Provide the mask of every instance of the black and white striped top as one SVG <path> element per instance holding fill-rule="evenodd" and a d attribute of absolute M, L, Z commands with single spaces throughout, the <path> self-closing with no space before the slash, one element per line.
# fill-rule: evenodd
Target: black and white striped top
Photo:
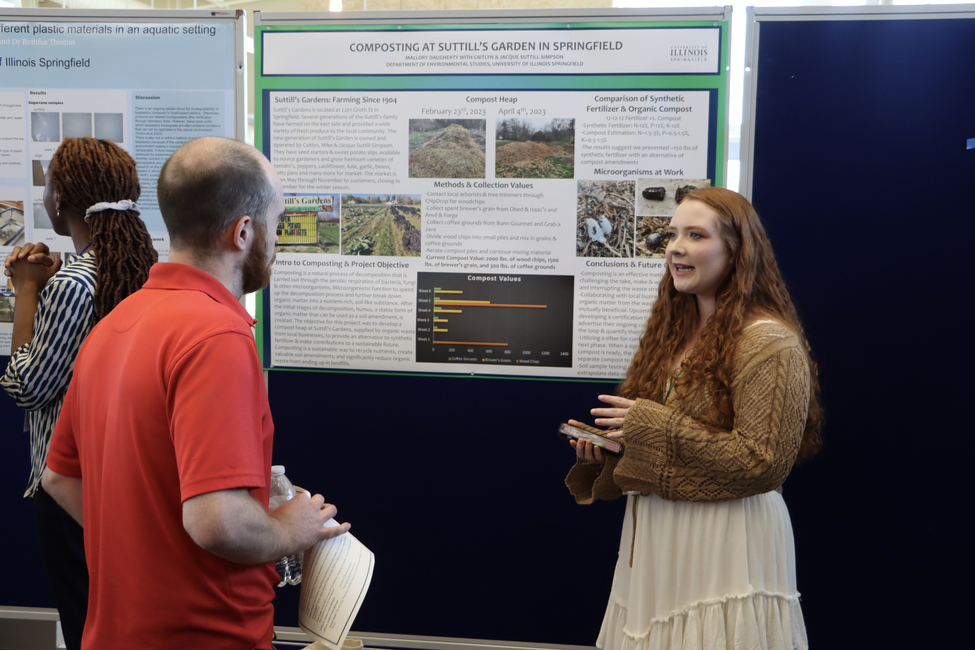
<path fill-rule="evenodd" d="M 39 488 L 52 435 L 73 370 L 74 363 L 81 345 L 94 325 L 94 295 L 96 280 L 96 266 L 93 250 L 75 257 L 48 281 L 40 293 L 37 312 L 34 319 L 34 339 L 14 351 L 0 384 L 19 406 L 27 411 L 27 427 L 30 431 L 31 449 L 31 472 L 24 498 L 32 497 Z"/>

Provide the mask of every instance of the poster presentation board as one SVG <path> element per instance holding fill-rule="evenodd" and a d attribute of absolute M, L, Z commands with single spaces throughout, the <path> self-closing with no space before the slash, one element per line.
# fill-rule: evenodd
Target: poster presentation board
<path fill-rule="evenodd" d="M 286 196 L 271 286 L 262 295 L 259 339 L 264 367 L 618 379 L 624 374 L 662 277 L 667 226 L 678 199 L 692 188 L 725 183 L 729 7 L 684 11 L 476 12 L 318 15 L 312 14 L 255 14 L 255 140 L 281 176 Z"/>
<path fill-rule="evenodd" d="M 0 9 L 0 258 L 25 242 L 45 242 L 53 252 L 71 255 L 74 251 L 70 238 L 56 235 L 42 201 L 46 172 L 52 156 L 64 138 L 85 136 L 112 140 L 136 159 L 142 190 L 138 205 L 162 261 L 169 256 L 168 236 L 156 202 L 155 189 L 160 167 L 172 152 L 187 140 L 206 135 L 244 138 L 244 15 L 242 11 L 144 11 Z M 0 291 L 0 351 L 9 351 L 14 298 L 5 288 Z"/>

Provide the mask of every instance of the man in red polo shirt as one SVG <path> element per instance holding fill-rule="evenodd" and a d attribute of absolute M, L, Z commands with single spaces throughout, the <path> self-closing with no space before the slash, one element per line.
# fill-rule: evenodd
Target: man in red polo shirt
<path fill-rule="evenodd" d="M 281 182 L 268 161 L 253 148 L 233 140 L 206 137 L 184 145 L 166 162 L 159 177 L 158 201 L 171 238 L 170 261 L 152 266 L 148 282 L 95 327 L 79 354 L 53 439 L 42 486 L 76 519 L 83 522 L 90 581 L 89 611 L 81 647 L 86 650 L 117 648 L 193 648 L 247 650 L 271 648 L 275 570 L 270 562 L 347 531 L 350 525 L 324 526 L 337 510 L 319 495 L 300 494 L 268 515 L 273 426 L 249 316 L 238 300 L 269 282 L 278 221 L 284 210 Z"/>

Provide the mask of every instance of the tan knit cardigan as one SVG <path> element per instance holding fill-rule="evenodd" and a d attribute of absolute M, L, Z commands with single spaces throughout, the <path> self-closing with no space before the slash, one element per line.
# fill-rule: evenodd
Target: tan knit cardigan
<path fill-rule="evenodd" d="M 734 428 L 729 431 L 708 430 L 699 420 L 705 403 L 685 403 L 673 390 L 665 405 L 639 398 L 629 410 L 623 422 L 624 455 L 620 459 L 608 457 L 605 466 L 577 462 L 566 477 L 566 484 L 578 503 L 588 504 L 597 499 L 614 499 L 629 491 L 654 493 L 665 499 L 714 502 L 746 497 L 779 489 L 791 470 L 803 435 L 809 402 L 810 382 L 808 363 L 801 341 L 791 329 L 777 322 L 761 321 L 745 329 L 739 339 L 731 391 L 734 411 Z"/>

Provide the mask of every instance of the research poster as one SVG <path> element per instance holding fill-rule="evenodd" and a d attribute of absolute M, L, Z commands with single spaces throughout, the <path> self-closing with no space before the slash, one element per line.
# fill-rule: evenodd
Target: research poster
<path fill-rule="evenodd" d="M 668 223 L 679 200 L 694 188 L 725 183 L 727 23 L 723 21 L 669 23 L 622 21 L 597 23 L 293 25 L 259 24 L 256 35 L 256 140 L 282 178 L 286 197 L 271 284 L 261 297 L 261 351 L 265 367 L 309 369 L 515 375 L 616 380 L 624 375 L 662 278 Z"/>
<path fill-rule="evenodd" d="M 205 135 L 235 136 L 237 93 L 237 42 L 243 33 L 236 12 L 197 12 L 191 17 L 168 20 L 137 18 L 138 11 L 125 13 L 44 11 L 42 15 L 19 10 L 0 11 L 0 257 L 4 258 L 16 247 L 28 242 L 43 242 L 63 258 L 75 252 L 70 238 L 56 234 L 43 203 L 45 176 L 54 153 L 64 138 L 83 136 L 112 140 L 136 159 L 142 192 L 137 204 L 162 260 L 168 258 L 169 241 L 155 197 L 156 178 L 165 159 L 186 140 Z M 9 353 L 15 297 L 3 281 L 0 290 L 0 355 Z"/>

